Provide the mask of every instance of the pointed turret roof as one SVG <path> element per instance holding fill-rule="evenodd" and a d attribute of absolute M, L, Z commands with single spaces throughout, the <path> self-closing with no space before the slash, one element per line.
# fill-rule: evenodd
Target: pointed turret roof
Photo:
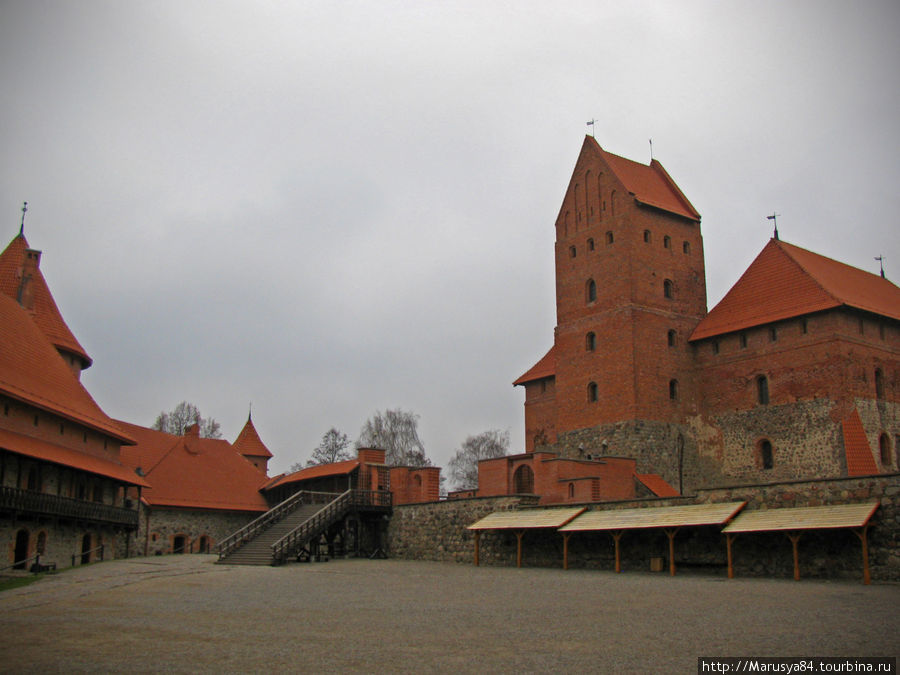
<path fill-rule="evenodd" d="M 776 239 L 771 239 L 733 287 L 697 326 L 689 339 L 693 341 L 778 321 L 845 306 L 900 320 L 900 288 L 884 278 Z"/>
<path fill-rule="evenodd" d="M 30 311 L 35 322 L 44 334 L 57 349 L 74 354 L 82 361 L 82 369 L 90 367 L 92 360 L 77 340 L 65 322 L 54 300 L 44 277 L 38 266 L 34 271 L 32 279 L 33 307 Z M 0 255 L 0 292 L 18 301 L 26 255 L 30 248 L 24 234 L 19 233 Z"/>
<path fill-rule="evenodd" d="M 260 438 L 252 422 L 252 416 L 248 414 L 248 419 L 243 428 L 236 439 L 233 444 L 234 449 L 240 454 L 246 457 L 262 457 L 267 459 L 273 456 Z"/>

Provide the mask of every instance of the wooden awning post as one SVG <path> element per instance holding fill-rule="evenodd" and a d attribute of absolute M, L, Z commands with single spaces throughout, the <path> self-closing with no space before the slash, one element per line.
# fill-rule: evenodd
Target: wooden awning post
<path fill-rule="evenodd" d="M 726 533 L 726 544 L 727 558 L 728 578 L 730 579 L 734 578 L 733 562 L 732 551 L 732 544 L 737 535 L 735 534 Z"/>
<path fill-rule="evenodd" d="M 799 540 L 801 536 L 802 532 L 790 532 L 785 534 L 790 540 L 792 544 L 793 554 L 794 580 L 800 581 L 799 560 Z"/>
<path fill-rule="evenodd" d="M 474 535 L 474 565 L 479 567 L 479 556 L 480 534 L 481 534 L 479 530 L 475 530 Z"/>
<path fill-rule="evenodd" d="M 568 548 L 569 538 L 571 537 L 571 533 L 563 533 L 563 569 L 568 571 Z"/>
<path fill-rule="evenodd" d="M 861 539 L 862 551 L 863 573 L 863 581 L 864 585 L 870 585 L 871 583 L 868 556 L 867 535 L 868 523 L 858 530 L 851 530 Z"/>
<path fill-rule="evenodd" d="M 517 538 L 517 568 L 521 568 L 522 564 L 522 541 L 524 534 L 524 530 L 517 530 L 515 534 Z"/>
<path fill-rule="evenodd" d="M 674 576 L 676 572 L 674 557 L 674 540 L 679 528 L 673 528 L 671 529 L 666 529 L 665 532 L 669 541 L 669 565 L 670 575 Z"/>
<path fill-rule="evenodd" d="M 611 531 L 610 533 L 614 539 L 615 551 L 615 573 L 621 573 L 620 552 L 620 540 L 625 531 L 619 530 L 617 531 Z"/>

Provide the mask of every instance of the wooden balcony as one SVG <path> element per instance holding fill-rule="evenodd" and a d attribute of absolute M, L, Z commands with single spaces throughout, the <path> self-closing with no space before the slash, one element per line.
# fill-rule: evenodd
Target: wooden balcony
<path fill-rule="evenodd" d="M 18 516 L 46 516 L 118 526 L 134 529 L 138 527 L 138 510 L 109 505 L 9 487 L 1 487 L 0 492 L 0 510 L 13 512 Z"/>

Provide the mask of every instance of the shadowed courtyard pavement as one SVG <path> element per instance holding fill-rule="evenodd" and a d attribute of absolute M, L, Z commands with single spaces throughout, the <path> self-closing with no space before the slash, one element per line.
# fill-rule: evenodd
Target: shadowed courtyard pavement
<path fill-rule="evenodd" d="M 0 593 L 0 671 L 5 672 L 71 671 L 191 672 L 547 672 L 697 673 L 697 656 L 897 656 L 900 643 L 900 585 L 807 580 L 727 579 L 719 577 L 550 569 L 491 567 L 394 560 L 344 560 L 270 568 L 214 565 L 215 556 L 192 555 L 132 559 L 102 563 L 50 575 L 29 586 Z"/>

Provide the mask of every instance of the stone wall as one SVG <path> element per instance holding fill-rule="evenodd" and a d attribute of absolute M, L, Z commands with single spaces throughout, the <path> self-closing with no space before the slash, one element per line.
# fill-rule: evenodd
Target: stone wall
<path fill-rule="evenodd" d="M 132 548 L 132 555 L 161 555 L 175 552 L 176 537 L 183 537 L 184 553 L 198 553 L 206 543 L 209 552 L 213 552 L 214 548 L 219 542 L 257 517 L 262 514 L 243 512 L 182 509 L 147 508 L 142 505 L 139 530 Z"/>
<path fill-rule="evenodd" d="M 870 523 L 868 534 L 870 571 L 873 580 L 900 581 L 900 474 L 723 487 L 700 490 L 696 496 L 665 499 L 640 499 L 584 505 L 599 510 L 745 501 L 747 510 L 855 503 L 877 499 L 882 503 Z M 535 505 L 534 497 L 501 497 L 454 500 L 395 508 L 388 532 L 389 555 L 400 558 L 473 563 L 474 535 L 464 528 L 491 512 Z M 800 577 L 862 579 L 861 544 L 856 534 L 845 529 L 803 533 L 800 542 Z M 793 571 L 792 544 L 781 532 L 738 535 L 733 547 L 735 575 L 791 578 Z M 675 536 L 675 562 L 680 574 L 694 570 L 725 576 L 727 563 L 725 538 L 719 527 L 685 528 Z M 668 539 L 662 530 L 626 531 L 619 542 L 622 571 L 650 571 L 653 561 L 668 570 Z M 612 536 L 604 532 L 574 534 L 569 541 L 569 566 L 575 568 L 613 570 L 615 549 Z M 531 530 L 523 537 L 523 564 L 529 566 L 561 567 L 563 562 L 563 537 L 556 531 Z M 513 532 L 486 531 L 481 535 L 480 564 L 515 565 L 517 541 Z"/>
<path fill-rule="evenodd" d="M 89 552 L 89 562 L 100 561 L 100 552 L 93 550 L 103 546 L 103 560 L 125 557 L 128 553 L 135 554 L 135 545 L 134 534 L 117 528 L 94 525 L 86 525 L 65 521 L 54 522 L 50 519 L 23 519 L 14 522 L 4 518 L 0 524 L 0 541 L 6 542 L 6 549 L 0 562 L 0 568 L 9 566 L 16 562 L 16 547 L 17 535 L 24 531 L 28 538 L 26 558 L 42 551 L 40 559 L 43 564 L 56 563 L 58 570 L 73 565 L 82 565 L 82 552 L 86 542 Z"/>

